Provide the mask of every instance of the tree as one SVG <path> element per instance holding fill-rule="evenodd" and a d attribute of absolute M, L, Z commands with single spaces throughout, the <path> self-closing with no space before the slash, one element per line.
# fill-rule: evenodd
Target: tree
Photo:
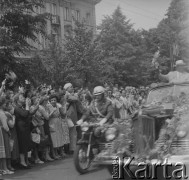
<path fill-rule="evenodd" d="M 158 59 L 161 68 L 165 74 L 174 69 L 174 65 L 176 60 L 181 59 L 188 61 L 187 60 L 189 56 L 188 52 L 189 44 L 189 39 L 187 39 L 188 27 L 187 16 L 188 18 L 188 8 L 187 1 L 185 0 L 178 1 L 176 0 L 172 0 L 172 2 L 169 7 L 165 18 L 161 20 L 157 27 L 157 28 L 150 29 L 149 31 L 142 31 L 143 35 L 146 47 L 147 47 L 146 52 L 153 54 L 157 51 L 158 47 L 160 48 L 160 56 Z M 155 82 L 159 81 L 156 72 L 154 68 L 151 68 L 150 73 L 151 74 L 150 81 L 154 81 Z"/>
<path fill-rule="evenodd" d="M 32 40 L 34 42 L 38 42 L 38 34 L 41 34 L 45 36 L 45 28 L 47 15 L 46 13 L 42 14 L 37 14 L 36 11 L 37 8 L 43 8 L 43 0 L 5 0 L 0 2 L 0 8 L 2 9 L 2 13 L 0 19 L 0 49 L 1 69 L 2 71 L 2 67 L 7 66 L 11 68 L 18 68 L 19 63 L 17 59 L 15 58 L 15 54 L 25 53 L 30 50 L 34 49 L 28 41 L 28 40 Z"/>
<path fill-rule="evenodd" d="M 68 70 L 67 77 L 64 79 L 67 81 L 71 81 L 80 86 L 89 86 L 95 83 L 100 76 L 99 72 L 99 68 L 100 64 L 99 59 L 97 55 L 98 54 L 97 47 L 94 40 L 93 33 L 92 29 L 88 29 L 85 25 L 86 24 L 82 23 L 76 21 L 75 24 L 75 28 L 73 29 L 72 30 L 70 34 L 65 37 L 65 41 L 64 48 L 65 54 L 64 59 L 66 62 L 67 72 Z"/>
<path fill-rule="evenodd" d="M 181 59 L 187 60 L 189 56 L 188 51 L 187 53 L 188 49 L 189 42 L 186 35 L 186 32 L 188 32 L 188 25 L 187 21 L 188 17 L 188 4 L 186 0 L 182 0 L 178 1 L 176 0 L 172 0 L 172 1 L 169 8 L 168 9 L 166 16 L 159 24 L 155 31 L 156 31 L 156 35 L 158 46 L 160 47 L 161 53 L 160 51 L 161 56 L 161 60 L 160 61 L 163 67 L 167 72 L 171 70 L 173 70 L 174 64 L 176 60 Z"/>
<path fill-rule="evenodd" d="M 103 60 L 105 72 L 104 70 L 103 75 L 109 81 L 115 82 L 121 85 L 132 85 L 137 86 L 146 82 L 144 80 L 149 75 L 145 73 L 148 66 L 149 68 L 149 54 L 147 54 L 147 49 L 144 41 L 142 32 L 134 30 L 132 25 L 128 19 L 122 14 L 120 6 L 114 12 L 112 16 L 106 16 L 102 22 L 99 28 L 100 29 L 100 33 L 97 39 L 101 50 L 101 55 Z"/>
<path fill-rule="evenodd" d="M 47 39 L 49 39 L 49 43 L 48 48 L 47 48 L 43 50 L 38 53 L 38 57 L 40 60 L 45 70 L 45 71 L 49 72 L 48 75 L 48 79 L 49 79 L 51 84 L 60 86 L 62 84 L 65 82 L 65 79 L 68 73 L 67 66 L 67 61 L 65 61 L 64 56 L 63 44 L 59 41 L 58 41 L 53 37 L 51 36 Z"/>

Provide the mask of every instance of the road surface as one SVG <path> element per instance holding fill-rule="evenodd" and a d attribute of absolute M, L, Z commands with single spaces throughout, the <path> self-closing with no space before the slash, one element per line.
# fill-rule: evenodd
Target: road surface
<path fill-rule="evenodd" d="M 8 175 L 1 177 L 5 180 L 91 180 L 89 179 L 98 180 L 112 180 L 111 176 L 105 168 L 101 167 L 92 167 L 90 173 L 84 175 L 80 175 L 77 173 L 73 164 L 73 159 L 71 158 L 66 158 L 66 159 L 54 161 L 55 162 L 51 162 L 41 165 L 37 165 L 31 169 L 29 170 L 17 170 L 14 175 Z"/>

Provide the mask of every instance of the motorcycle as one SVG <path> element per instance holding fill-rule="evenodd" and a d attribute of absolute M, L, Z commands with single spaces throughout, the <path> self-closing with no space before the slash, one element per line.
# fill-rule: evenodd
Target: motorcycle
<path fill-rule="evenodd" d="M 117 137 L 119 133 L 119 131 L 117 127 L 113 125 L 107 124 L 103 125 L 102 127 L 98 125 L 100 124 L 94 123 L 87 124 L 89 123 L 85 123 L 82 125 L 77 125 L 81 127 L 82 134 L 81 139 L 79 139 L 76 146 L 76 150 L 74 152 L 74 164 L 77 171 L 81 174 L 87 173 L 89 170 L 93 161 L 95 161 L 95 158 L 98 159 L 98 155 L 104 150 L 108 148 L 111 148 L 111 142 L 113 142 Z"/>

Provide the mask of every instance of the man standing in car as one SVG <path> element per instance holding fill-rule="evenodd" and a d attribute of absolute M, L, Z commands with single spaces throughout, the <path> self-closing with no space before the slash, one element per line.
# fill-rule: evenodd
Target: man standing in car
<path fill-rule="evenodd" d="M 187 65 L 185 64 L 183 60 L 179 60 L 177 61 L 176 62 L 176 71 L 172 71 L 170 72 L 166 75 L 161 74 L 161 70 L 159 76 L 159 77 L 161 81 L 168 83 L 179 83 L 189 81 L 189 74 L 186 70 Z"/>

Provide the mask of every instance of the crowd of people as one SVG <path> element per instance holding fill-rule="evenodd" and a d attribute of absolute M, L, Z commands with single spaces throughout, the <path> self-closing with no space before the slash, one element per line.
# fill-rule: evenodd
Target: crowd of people
<path fill-rule="evenodd" d="M 76 127 L 78 121 L 90 106 L 93 99 L 93 93 L 86 88 L 85 89 L 73 88 L 72 84 L 68 83 L 58 89 L 53 88 L 44 84 L 36 88 L 32 87 L 27 80 L 23 86 L 16 89 L 7 88 L 7 80 L 3 80 L 0 92 L 0 175 L 13 174 L 16 168 L 24 169 L 28 169 L 32 168 L 33 164 L 41 164 L 65 158 L 69 154 L 73 154 L 76 144 L 76 142 L 79 137 L 79 132 Z M 122 88 L 117 85 L 111 87 L 106 84 L 104 85 L 105 91 L 105 95 L 108 100 L 111 101 L 114 108 L 114 119 L 126 119 L 133 114 L 134 111 L 138 109 L 141 104 L 145 103 L 148 88 L 142 87 L 138 89 L 131 87 Z"/>
<path fill-rule="evenodd" d="M 114 112 L 116 118 L 123 119 L 127 119 L 127 116 L 129 116 L 133 114 L 135 110 L 137 110 L 140 105 L 145 103 L 146 99 L 147 91 L 148 93 L 149 88 L 141 87 L 140 89 L 136 89 L 135 87 L 118 88 L 118 85 L 117 85 L 113 87 L 112 91 L 109 91 L 109 87 L 106 87 L 107 91 L 107 97 L 112 103 L 114 108 L 115 114 Z"/>

